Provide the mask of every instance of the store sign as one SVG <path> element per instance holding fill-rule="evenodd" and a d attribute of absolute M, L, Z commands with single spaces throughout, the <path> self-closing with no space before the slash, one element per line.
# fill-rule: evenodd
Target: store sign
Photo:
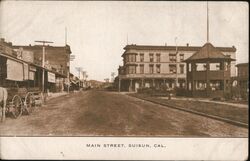
<path fill-rule="evenodd" d="M 23 64 L 13 60 L 9 59 L 7 61 L 7 79 L 10 80 L 19 81 L 23 81 L 24 79 Z"/>
<path fill-rule="evenodd" d="M 29 80 L 34 80 L 35 76 L 35 72 L 31 71 L 29 71 Z"/>
<path fill-rule="evenodd" d="M 54 73 L 48 72 L 48 82 L 53 83 L 55 83 L 56 82 L 55 75 Z"/>

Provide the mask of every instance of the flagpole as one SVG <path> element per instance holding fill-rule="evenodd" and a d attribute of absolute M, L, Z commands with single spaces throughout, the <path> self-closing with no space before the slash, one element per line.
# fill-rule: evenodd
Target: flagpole
<path fill-rule="evenodd" d="M 207 44 L 209 41 L 209 13 L 208 0 L 207 3 Z"/>

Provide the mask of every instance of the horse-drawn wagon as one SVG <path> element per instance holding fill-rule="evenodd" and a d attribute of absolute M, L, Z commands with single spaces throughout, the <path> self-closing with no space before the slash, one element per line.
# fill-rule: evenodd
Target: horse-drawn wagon
<path fill-rule="evenodd" d="M 41 92 L 38 88 L 29 88 L 31 89 L 23 88 L 1 88 L 0 86 L 0 104 L 2 101 L 1 116 L 1 120 L 4 121 L 5 117 L 5 115 L 10 116 L 14 118 L 18 118 L 19 117 L 23 114 L 31 114 L 34 110 L 37 105 L 41 105 L 42 104 L 43 96 Z"/>

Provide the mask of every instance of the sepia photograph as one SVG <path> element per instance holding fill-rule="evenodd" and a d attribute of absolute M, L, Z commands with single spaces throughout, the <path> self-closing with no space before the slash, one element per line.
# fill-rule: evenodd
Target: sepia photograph
<path fill-rule="evenodd" d="M 248 158 L 249 86 L 249 6 L 247 2 L 181 1 L 27 1 L 8 1 L 2 0 L 0 4 L 0 141 L 0 159 L 119 159 L 210 160 L 244 160 Z M 14 147 L 16 153 L 9 151 Z"/>

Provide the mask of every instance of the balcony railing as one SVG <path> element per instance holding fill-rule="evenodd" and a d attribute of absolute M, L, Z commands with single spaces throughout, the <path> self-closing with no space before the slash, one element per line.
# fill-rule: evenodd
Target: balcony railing
<path fill-rule="evenodd" d="M 120 78 L 176 78 L 176 74 L 168 74 L 164 73 L 158 74 L 159 73 L 148 74 L 144 74 L 146 73 L 142 74 L 137 73 L 135 74 L 129 74 L 119 75 Z M 181 78 L 185 79 L 186 77 L 186 75 L 184 74 L 177 74 L 178 79 L 179 78 Z"/>

